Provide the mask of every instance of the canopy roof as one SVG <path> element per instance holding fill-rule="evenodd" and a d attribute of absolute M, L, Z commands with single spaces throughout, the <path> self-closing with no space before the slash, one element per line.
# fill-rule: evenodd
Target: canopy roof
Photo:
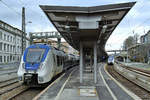
<path fill-rule="evenodd" d="M 82 42 L 85 51 L 90 51 L 93 47 L 93 43 L 96 42 L 97 42 L 98 46 L 98 49 L 100 49 L 100 51 L 105 51 L 104 49 L 106 42 L 116 27 L 127 13 L 132 7 L 135 3 L 136 2 L 128 2 L 130 3 L 126 3 L 114 4 L 106 5 L 91 7 L 85 7 L 65 6 L 56 6 L 42 5 L 40 6 L 47 16 L 52 23 L 68 43 L 74 48 L 78 50 L 80 49 L 79 47 L 80 42 Z"/>

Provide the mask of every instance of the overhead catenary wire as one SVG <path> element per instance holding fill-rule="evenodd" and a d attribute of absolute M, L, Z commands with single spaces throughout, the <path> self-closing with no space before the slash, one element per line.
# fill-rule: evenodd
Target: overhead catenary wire
<path fill-rule="evenodd" d="M 4 5 L 9 9 L 14 12 L 16 13 L 14 14 L 20 15 L 18 16 L 22 15 L 22 14 L 18 12 L 14 9 L 12 8 L 8 5 L 2 0 L 0 0 L 0 2 Z"/>
<path fill-rule="evenodd" d="M 131 30 L 130 29 L 129 33 L 125 34 L 125 38 L 128 38 L 126 37 L 130 36 L 131 33 L 133 33 L 133 31 L 137 29 L 142 26 L 143 26 L 143 24 L 147 23 L 150 19 L 150 18 L 145 19 L 142 23 L 139 23 L 139 24 L 134 27 L 136 28 L 131 29 L 131 24 L 128 17 L 127 19 L 126 19 L 127 21 L 128 19 L 128 23 Z M 144 7 L 144 3 L 142 6 L 141 3 L 139 3 L 141 6 L 139 9 L 143 8 Z M 130 18 L 132 18 L 132 21 L 133 19 L 131 15 L 129 14 L 127 15 L 131 17 Z M 120 38 L 119 40 L 121 40 Z"/>
<path fill-rule="evenodd" d="M 34 10 L 32 5 L 31 7 L 29 4 L 30 3 L 25 3 L 20 0 L 19 0 L 20 4 L 24 6 L 26 9 L 31 11 L 37 14 L 42 21 L 43 19 L 44 23 L 48 23 L 50 21 L 44 21 L 46 18 L 43 14 L 44 13 L 39 13 L 39 11 Z M 36 0 L 36 2 L 33 0 L 32 3 L 33 5 L 39 5 L 40 1 L 41 0 Z M 33 4 L 33 3 L 34 3 L 35 4 Z M 42 27 L 42 29 L 43 29 L 43 28 Z"/>
<path fill-rule="evenodd" d="M 22 6 L 26 6 L 27 4 L 26 2 L 26 4 L 21 1 L 23 0 L 18 0 L 19 2 Z"/>
<path fill-rule="evenodd" d="M 128 34 L 132 33 L 132 32 L 142 26 L 143 26 L 143 24 L 147 23 L 150 19 L 150 18 L 148 18 L 141 23 L 135 26 L 135 28 L 131 29 L 131 30 Z M 143 2 L 143 6 L 141 2 L 138 3 L 142 6 L 138 9 L 141 9 L 145 6 Z M 133 21 L 133 15 L 132 17 L 129 13 L 130 19 L 131 17 Z M 134 13 L 134 15 L 135 15 L 135 14 Z"/>

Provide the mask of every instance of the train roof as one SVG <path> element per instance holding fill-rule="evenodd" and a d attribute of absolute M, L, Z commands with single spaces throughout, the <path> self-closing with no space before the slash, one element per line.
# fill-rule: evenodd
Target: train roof
<path fill-rule="evenodd" d="M 52 46 L 45 44 L 33 44 L 27 47 L 28 48 L 51 48 Z"/>
<path fill-rule="evenodd" d="M 39 47 L 46 48 L 50 48 L 48 49 L 54 48 L 56 56 L 57 55 L 64 56 L 68 55 L 63 51 L 58 49 L 48 44 L 33 44 L 28 47 L 29 48 L 41 48 Z"/>

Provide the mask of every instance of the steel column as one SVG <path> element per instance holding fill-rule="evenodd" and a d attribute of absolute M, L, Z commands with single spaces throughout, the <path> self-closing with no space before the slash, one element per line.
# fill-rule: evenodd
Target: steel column
<path fill-rule="evenodd" d="M 83 70 L 87 69 L 86 68 L 85 59 L 85 53 L 83 51 Z"/>
<path fill-rule="evenodd" d="M 25 8 L 23 6 L 22 11 L 22 39 L 21 37 L 22 41 L 22 46 L 21 44 L 22 48 L 22 53 L 21 51 L 22 55 L 26 47 L 26 37 L 25 24 Z"/>
<path fill-rule="evenodd" d="M 97 83 L 97 43 L 95 41 L 94 46 L 94 82 Z"/>
<path fill-rule="evenodd" d="M 90 61 L 91 73 L 92 71 L 92 65 L 93 67 L 92 62 L 92 51 L 90 57 Z"/>
<path fill-rule="evenodd" d="M 83 81 L 83 46 L 81 41 L 80 43 L 80 83 L 84 82 Z"/>

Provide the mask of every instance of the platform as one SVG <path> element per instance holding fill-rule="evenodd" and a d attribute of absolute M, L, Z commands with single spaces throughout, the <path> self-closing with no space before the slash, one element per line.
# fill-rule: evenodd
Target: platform
<path fill-rule="evenodd" d="M 124 62 L 120 62 L 121 64 L 131 67 L 138 68 L 146 70 L 150 70 L 150 64 L 137 62 L 130 62 L 128 63 Z"/>
<path fill-rule="evenodd" d="M 80 84 L 79 67 L 78 67 L 73 70 L 71 70 L 64 75 L 61 79 L 52 85 L 47 88 L 47 90 L 43 91 L 41 94 L 34 98 L 34 100 L 134 100 L 135 98 L 135 96 L 128 94 L 132 92 L 129 92 L 125 91 L 119 86 L 114 81 L 105 71 L 104 68 L 104 64 L 98 64 L 98 68 L 97 72 L 98 76 L 97 75 L 98 80 L 96 84 L 94 82 L 93 75 L 94 74 L 89 71 L 88 72 L 84 72 L 83 77 L 83 83 Z"/>

